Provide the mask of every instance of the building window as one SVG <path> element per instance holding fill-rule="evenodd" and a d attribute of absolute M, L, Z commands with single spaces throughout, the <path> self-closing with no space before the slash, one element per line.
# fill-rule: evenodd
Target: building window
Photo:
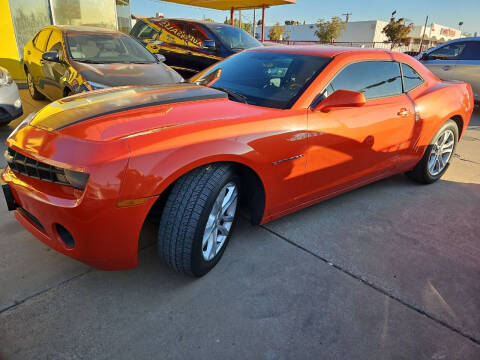
<path fill-rule="evenodd" d="M 131 17 L 129 0 L 116 0 L 116 8 L 118 28 L 119 31 L 123 32 L 128 34 L 131 28 Z"/>

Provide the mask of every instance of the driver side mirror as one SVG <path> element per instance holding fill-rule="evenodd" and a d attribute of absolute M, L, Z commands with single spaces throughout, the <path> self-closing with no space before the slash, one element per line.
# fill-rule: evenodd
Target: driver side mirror
<path fill-rule="evenodd" d="M 158 62 L 162 63 L 166 61 L 166 57 L 162 54 L 155 54 L 155 58 L 156 57 Z"/>
<path fill-rule="evenodd" d="M 202 47 L 209 50 L 216 50 L 216 44 L 214 40 L 206 40 L 202 42 Z"/>
<path fill-rule="evenodd" d="M 59 63 L 60 61 L 59 57 L 58 52 L 54 51 L 49 51 L 51 52 L 46 52 L 42 54 L 42 59 L 46 61 L 55 62 Z"/>
<path fill-rule="evenodd" d="M 324 99 L 314 106 L 312 110 L 316 112 L 327 112 L 334 108 L 343 107 L 361 107 L 366 103 L 366 99 L 364 94 L 356 91 L 346 90 L 341 89 L 332 93 L 331 95 Z"/>

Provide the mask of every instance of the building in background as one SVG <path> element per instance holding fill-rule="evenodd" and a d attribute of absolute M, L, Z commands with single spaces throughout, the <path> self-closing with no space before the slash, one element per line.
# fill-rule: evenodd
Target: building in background
<path fill-rule="evenodd" d="M 84 25 L 115 29 L 128 33 L 131 27 L 130 0 L 1 0 L 0 5 L 0 31 L 3 37 L 0 52 L 0 65 L 8 69 L 15 80 L 23 80 L 25 76 L 22 63 L 23 59 L 23 49 L 26 43 L 43 27 L 49 25 Z"/>
<path fill-rule="evenodd" d="M 388 39 L 382 31 L 388 22 L 380 20 L 372 20 L 368 21 L 350 21 L 342 34 L 335 42 L 350 46 L 375 47 L 382 47 L 389 48 Z M 309 42 L 315 42 L 319 39 L 315 36 L 316 24 L 298 24 L 284 25 L 283 41 L 294 43 Z M 433 23 L 426 27 L 424 43 L 424 49 L 452 39 L 459 38 L 461 34 L 460 30 Z M 400 51 L 418 50 L 425 26 L 414 26 L 409 34 L 410 40 L 407 44 L 403 44 L 395 49 Z M 267 37 L 272 26 L 266 26 L 265 31 Z M 257 39 L 259 34 L 256 32 Z"/>

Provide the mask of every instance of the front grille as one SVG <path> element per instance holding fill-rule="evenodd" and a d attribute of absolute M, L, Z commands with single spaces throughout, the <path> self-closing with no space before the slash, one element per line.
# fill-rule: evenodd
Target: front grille
<path fill-rule="evenodd" d="M 6 160 L 11 170 L 18 173 L 42 180 L 66 185 L 70 185 L 66 178 L 64 169 L 49 165 L 26 156 L 10 148 L 8 148 L 6 152 Z"/>

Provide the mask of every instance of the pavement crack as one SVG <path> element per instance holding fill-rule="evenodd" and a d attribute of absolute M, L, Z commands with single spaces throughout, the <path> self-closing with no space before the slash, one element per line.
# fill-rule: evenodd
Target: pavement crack
<path fill-rule="evenodd" d="M 14 308 L 33 298 L 43 294 L 51 290 L 59 287 L 71 281 L 79 278 L 85 275 L 93 270 L 93 268 L 90 268 L 85 271 L 81 273 L 69 278 L 62 281 L 52 286 L 45 289 L 39 291 L 24 298 L 20 300 L 15 300 L 14 304 L 1 308 L 0 309 L 0 314 L 1 314 L 6 311 Z"/>
<path fill-rule="evenodd" d="M 475 164 L 480 165 L 480 162 L 477 162 L 472 160 L 466 159 L 457 154 L 454 154 L 453 156 L 454 158 L 462 161 L 471 163 Z"/>
<path fill-rule="evenodd" d="M 416 306 L 411 304 L 386 290 L 362 276 L 354 273 L 349 270 L 344 268 L 330 260 L 323 257 L 298 244 L 270 229 L 261 224 L 260 227 L 277 237 L 283 240 L 293 246 L 311 255 L 339 271 L 371 288 L 410 309 L 426 317 L 451 331 L 456 333 L 478 345 L 480 345 L 480 339 L 475 338 L 474 336 L 448 323 L 434 315 Z"/>

